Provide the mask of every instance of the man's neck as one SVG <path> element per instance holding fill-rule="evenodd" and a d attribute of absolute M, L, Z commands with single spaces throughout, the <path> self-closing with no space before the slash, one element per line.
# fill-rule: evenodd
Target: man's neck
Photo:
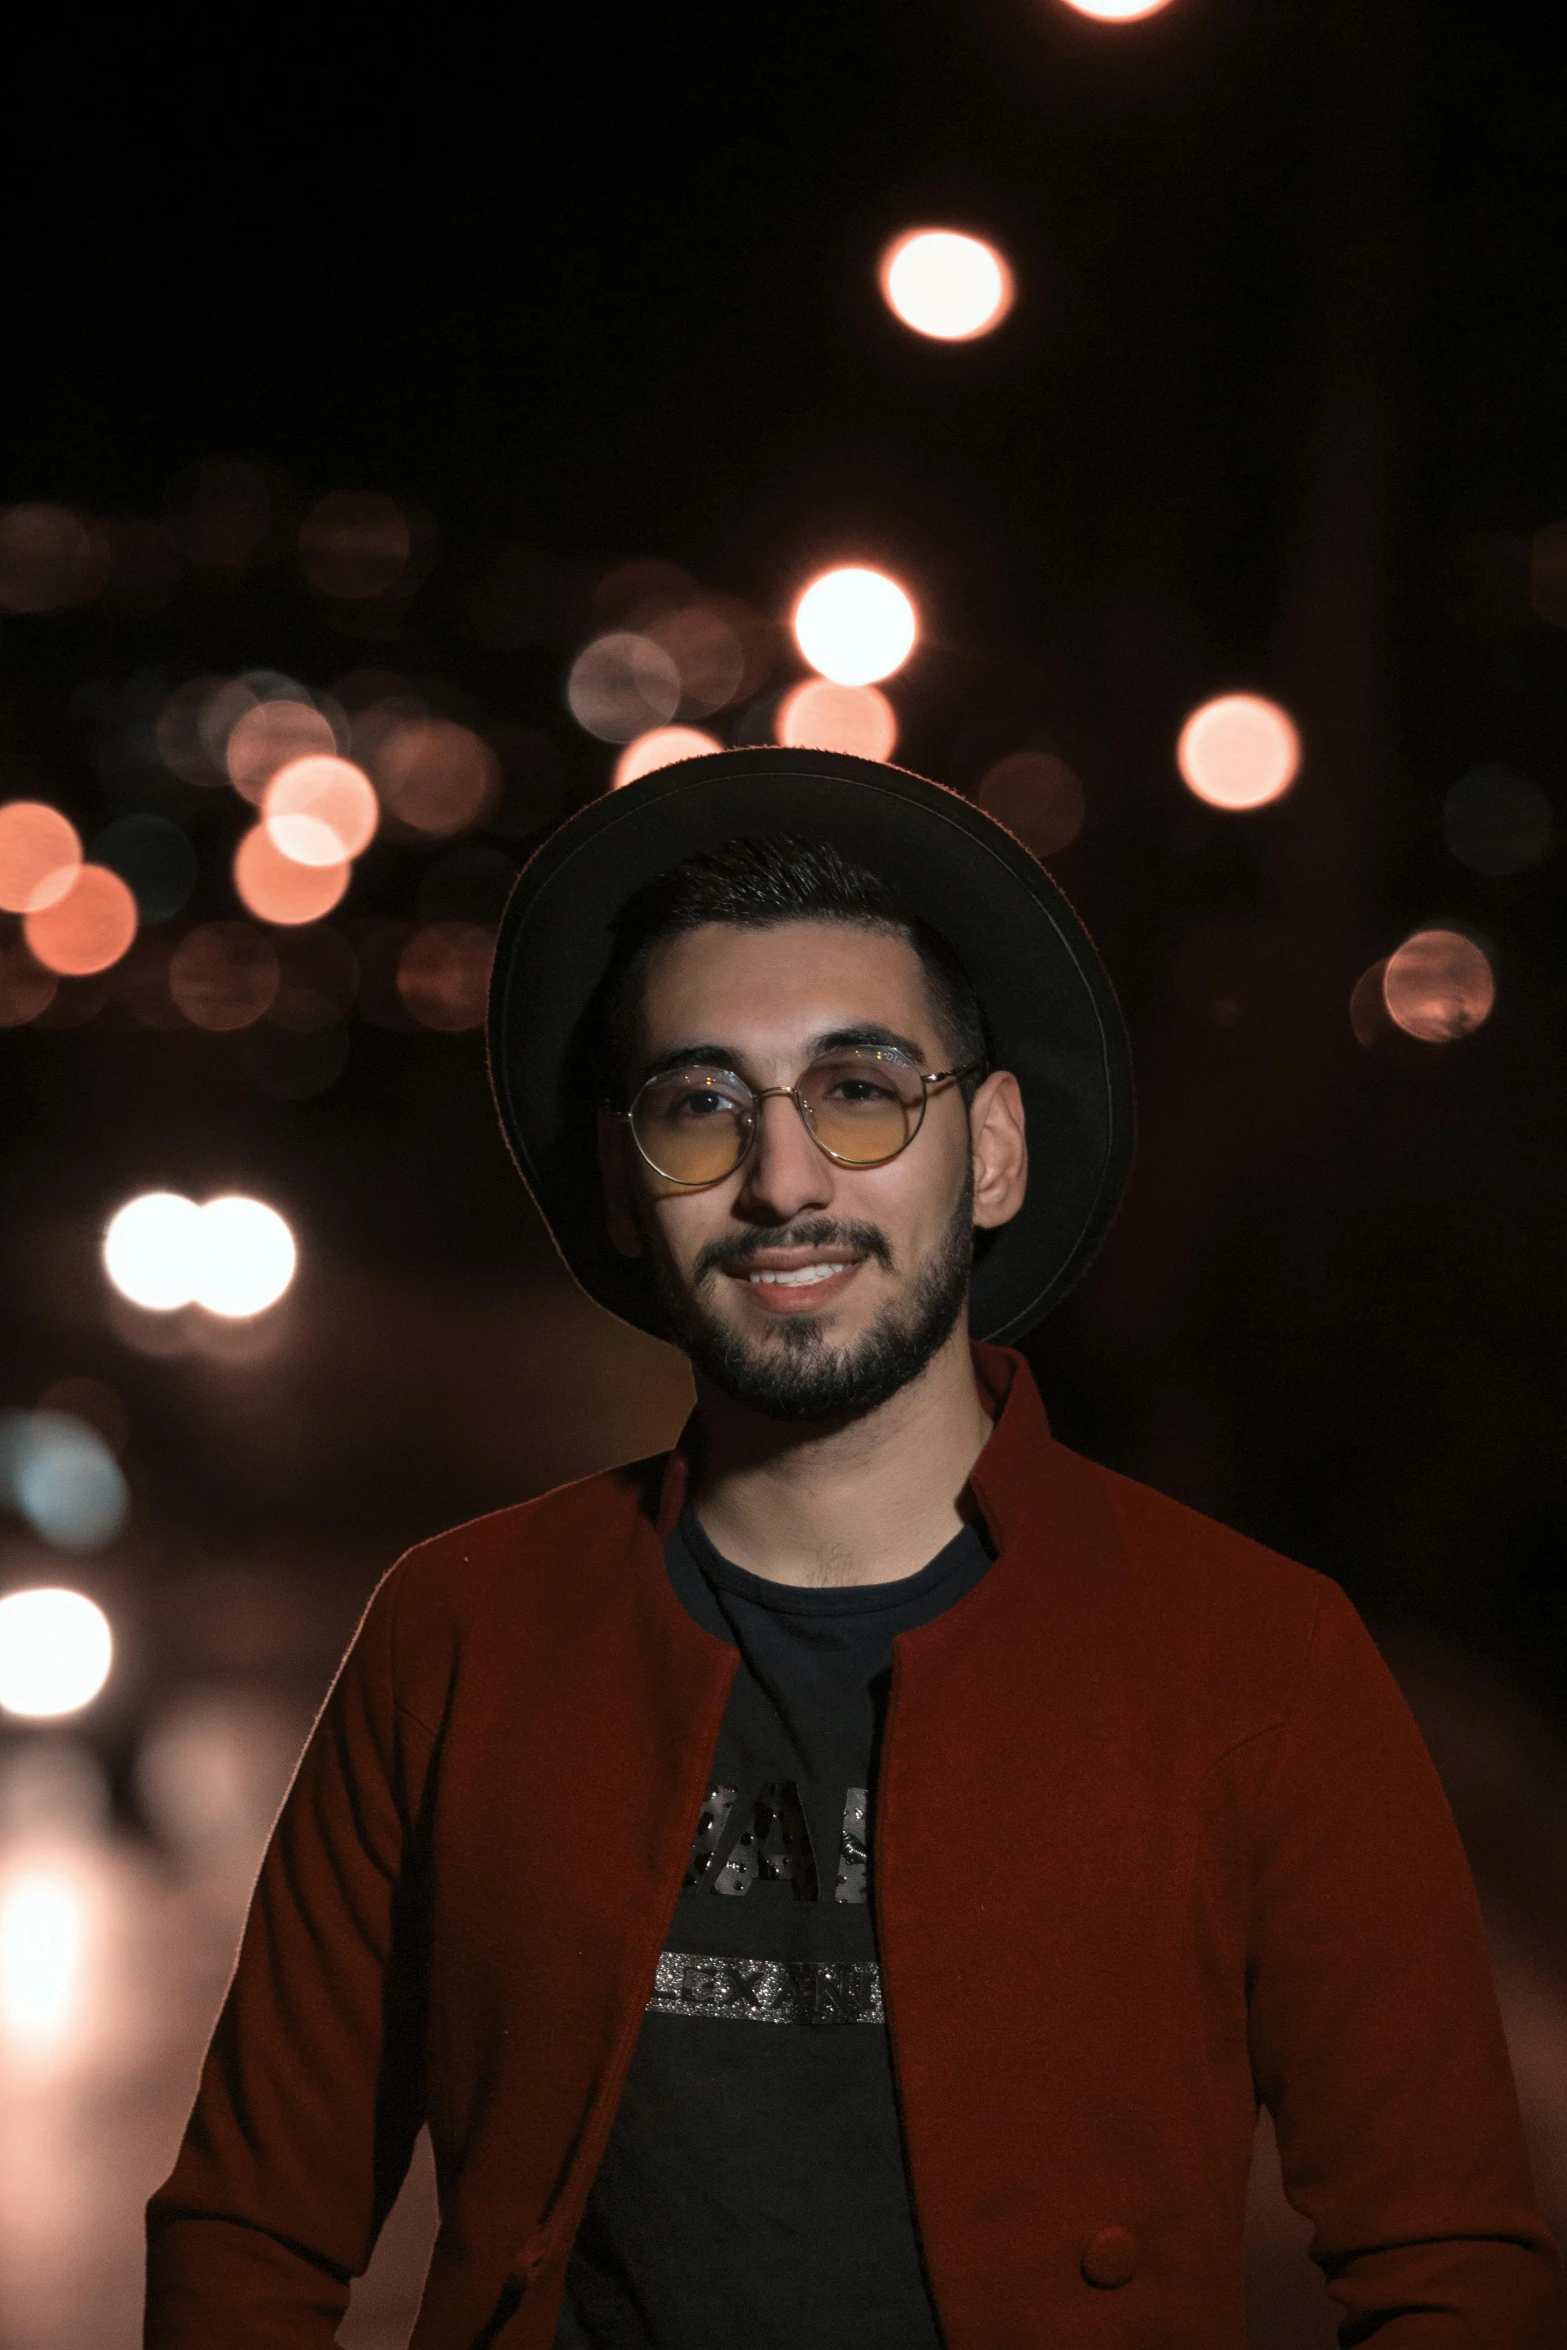
<path fill-rule="evenodd" d="M 704 1528 L 719 1551 L 734 1563 L 770 1580 L 805 1587 L 883 1583 L 918 1572 L 959 1532 L 963 1521 L 957 1504 L 991 1425 L 975 1378 L 966 1330 L 960 1325 L 917 1378 L 874 1411 L 843 1423 L 803 1424 L 769 1420 L 698 1380 L 699 1421 L 692 1494 Z"/>

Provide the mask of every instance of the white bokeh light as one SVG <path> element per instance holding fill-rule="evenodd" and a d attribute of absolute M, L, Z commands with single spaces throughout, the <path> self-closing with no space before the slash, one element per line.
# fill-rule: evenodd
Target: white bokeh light
<path fill-rule="evenodd" d="M 846 565 L 819 576 L 801 595 L 793 616 L 793 631 L 803 657 L 820 675 L 842 685 L 868 685 L 891 674 L 908 658 L 917 638 L 917 618 L 910 598 L 894 579 L 870 568 Z"/>
<path fill-rule="evenodd" d="M 261 1202 L 240 1195 L 214 1199 L 201 1209 L 199 1242 L 193 1292 L 195 1301 L 210 1312 L 226 1318 L 248 1318 L 275 1303 L 291 1284 L 297 1261 L 296 1247 L 288 1225 L 278 1213 Z"/>
<path fill-rule="evenodd" d="M 108 1677 L 114 1648 L 109 1623 L 102 1610 L 82 1594 L 63 1588 L 42 1588 L 12 1593 L 0 1602 L 0 1708 L 27 1718 L 49 1718 L 79 1710 L 95 1697 Z"/>
<path fill-rule="evenodd" d="M 88 1941 L 88 1904 L 82 1887 L 69 1872 L 56 1867 L 34 1866 L 17 1870 L 0 1888 L 0 2027 L 13 2052 L 24 2057 L 45 2057 L 70 2039 L 82 2008 Z"/>
<path fill-rule="evenodd" d="M 193 1201 L 171 1192 L 154 1192 L 133 1200 L 119 1210 L 108 1225 L 103 1246 L 105 1267 L 115 1288 L 131 1302 L 153 1311 L 171 1311 L 190 1303 L 194 1294 L 194 1264 L 200 1211 Z"/>
<path fill-rule="evenodd" d="M 1078 13 L 1099 21 L 1112 22 L 1132 22 L 1158 13 L 1170 4 L 1170 0 L 1067 0 L 1067 4 Z"/>
<path fill-rule="evenodd" d="M 972 339 L 998 326 L 1012 305 L 1012 275 L 998 251 L 979 239 L 951 230 L 922 230 L 909 233 L 892 244 L 882 261 L 880 284 L 887 304 L 906 325 L 930 338 L 951 341 Z"/>
<path fill-rule="evenodd" d="M 289 1287 L 297 1266 L 297 1247 L 285 1218 L 262 1202 L 239 1195 L 224 1196 L 201 1205 L 175 1194 L 158 1192 L 130 1202 L 112 1219 L 105 1237 L 104 1263 L 112 1284 L 130 1301 L 154 1312 L 172 1311 L 193 1303 L 225 1319 L 249 1318 L 275 1303 Z"/>

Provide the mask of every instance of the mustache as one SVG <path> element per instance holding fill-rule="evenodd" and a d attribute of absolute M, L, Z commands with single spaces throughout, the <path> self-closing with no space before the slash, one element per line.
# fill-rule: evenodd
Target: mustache
<path fill-rule="evenodd" d="M 815 1216 L 784 1227 L 758 1227 L 730 1239 L 711 1241 L 699 1254 L 693 1279 L 698 1284 L 714 1273 L 726 1271 L 743 1264 L 765 1250 L 840 1246 L 861 1257 L 870 1258 L 890 1273 L 895 1269 L 892 1248 L 880 1228 L 866 1222 L 847 1222 Z"/>

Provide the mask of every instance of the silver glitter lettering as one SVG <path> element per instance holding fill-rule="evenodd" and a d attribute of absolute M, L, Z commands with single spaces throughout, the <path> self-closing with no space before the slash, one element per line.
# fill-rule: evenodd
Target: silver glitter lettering
<path fill-rule="evenodd" d="M 885 2022 L 879 1967 L 875 1961 L 792 1961 L 735 1959 L 667 1951 L 661 1955 L 647 2012 L 696 2018 L 816 2026 Z"/>

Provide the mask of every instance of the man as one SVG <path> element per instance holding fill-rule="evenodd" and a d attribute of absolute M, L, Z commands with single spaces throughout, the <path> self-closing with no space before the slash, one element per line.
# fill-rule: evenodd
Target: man
<path fill-rule="evenodd" d="M 1105 976 L 1060 894 L 1011 836 L 937 785 L 845 757 L 748 750 L 665 769 L 573 818 L 521 877 L 496 954 L 491 1066 L 511 1147 L 571 1270 L 596 1299 L 689 1352 L 698 1408 L 676 1454 L 573 1486 L 420 1546 L 381 1583 L 312 1739 L 275 1835 L 179 2163 L 152 2203 L 148 2341 L 158 2350 L 328 2344 L 427 2122 L 443 2210 L 414 2350 L 1002 2350 L 1002 2346 L 1241 2350 L 1241 2230 L 1258 2100 L 1273 2109 L 1286 2180 L 1344 2316 L 1343 2343 L 1526 2350 L 1562 2340 L 1557 2254 L 1536 2212 L 1472 1885 L 1428 1756 L 1368 1636 L 1337 1587 L 1055 1445 L 1023 1358 L 998 1346 L 1059 1298 L 1107 1228 L 1128 1168 L 1126 1045 Z"/>

